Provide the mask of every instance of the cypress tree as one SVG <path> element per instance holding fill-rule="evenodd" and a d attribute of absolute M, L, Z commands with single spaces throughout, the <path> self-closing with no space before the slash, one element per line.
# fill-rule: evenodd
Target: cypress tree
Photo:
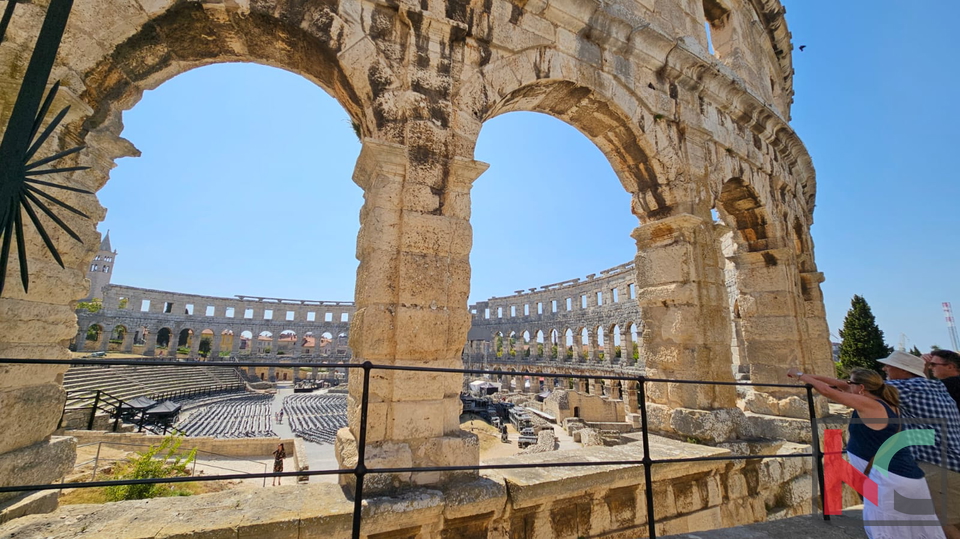
<path fill-rule="evenodd" d="M 844 320 L 843 328 L 840 332 L 841 342 L 839 352 L 840 367 L 846 372 L 857 367 L 872 369 L 882 374 L 882 365 L 876 360 L 885 357 L 892 353 L 892 348 L 885 345 L 883 332 L 879 328 L 869 306 L 863 297 L 854 294 L 851 303 L 851 307 Z"/>

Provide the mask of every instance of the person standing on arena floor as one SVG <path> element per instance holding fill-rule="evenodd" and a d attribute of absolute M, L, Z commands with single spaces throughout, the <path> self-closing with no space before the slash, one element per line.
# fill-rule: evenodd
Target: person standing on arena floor
<path fill-rule="evenodd" d="M 947 539 L 960 539 L 960 411 L 944 384 L 939 381 L 926 378 L 924 360 L 908 353 L 896 351 L 886 358 L 879 359 L 888 378 L 888 384 L 899 390 L 902 416 L 906 421 L 903 426 L 904 430 L 915 429 L 933 429 L 935 433 L 935 445 L 911 445 L 910 449 L 927 480 L 937 514 Z M 935 420 L 928 424 L 923 423 L 924 418 Z M 941 356 L 934 356 L 935 361 Z"/>
<path fill-rule="evenodd" d="M 274 460 L 273 472 L 283 472 L 283 461 L 286 457 L 285 449 L 283 443 L 280 443 L 275 451 L 273 452 Z M 280 485 L 282 477 L 273 477 L 274 483 L 273 481 L 272 486 Z"/>
<path fill-rule="evenodd" d="M 928 354 L 924 354 L 922 358 L 925 362 L 926 371 L 930 377 L 938 379 L 945 385 L 949 393 L 957 403 L 960 410 L 960 354 L 950 350 L 935 350 Z"/>

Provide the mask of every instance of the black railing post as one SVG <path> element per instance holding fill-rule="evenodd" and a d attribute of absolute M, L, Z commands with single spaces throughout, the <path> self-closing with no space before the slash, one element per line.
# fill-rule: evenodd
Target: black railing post
<path fill-rule="evenodd" d="M 817 475 L 823 519 L 829 521 L 830 517 L 825 510 L 826 505 L 825 478 L 822 453 L 820 447 L 820 439 L 812 385 L 806 383 L 806 389 L 811 426 L 811 439 L 812 453 Z"/>
<path fill-rule="evenodd" d="M 101 395 L 101 390 L 97 389 L 96 392 L 95 397 L 87 427 L 87 430 L 93 430 L 95 421 L 95 417 L 97 412 L 100 401 Z"/>
<path fill-rule="evenodd" d="M 652 469 L 652 460 L 650 451 L 645 386 L 646 380 L 645 376 L 638 377 L 638 403 L 641 415 L 641 424 L 643 455 L 642 459 L 644 470 L 645 493 L 648 525 L 648 535 L 649 539 L 656 539 L 654 500 L 653 496 Z"/>
<path fill-rule="evenodd" d="M 360 539 L 361 512 L 362 510 L 362 494 L 364 478 L 366 474 L 365 457 L 365 451 L 367 420 L 368 403 L 369 397 L 369 382 L 372 363 L 366 360 L 362 365 L 364 374 L 362 390 L 360 423 L 357 456 L 357 463 L 354 473 L 356 477 L 356 484 L 353 517 L 353 524 L 352 535 L 353 539 Z"/>
<path fill-rule="evenodd" d="M 115 418 L 113 428 L 113 432 L 117 432 L 120 420 L 121 419 L 122 407 L 123 402 L 119 400 L 116 407 Z"/>

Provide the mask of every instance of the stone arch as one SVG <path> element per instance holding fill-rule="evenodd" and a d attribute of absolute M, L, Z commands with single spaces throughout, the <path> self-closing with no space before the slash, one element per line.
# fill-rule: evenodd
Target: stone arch
<path fill-rule="evenodd" d="M 170 343 L 175 337 L 173 333 L 173 330 L 165 326 L 157 330 L 157 338 L 156 342 L 158 349 L 165 346 L 169 351 L 170 347 Z M 176 343 L 173 344 L 176 346 Z"/>
<path fill-rule="evenodd" d="M 763 251 L 775 247 L 774 231 L 770 223 L 768 211 L 761 202 L 756 190 L 742 178 L 732 178 L 724 183 L 717 199 L 716 209 L 721 217 L 728 226 L 736 231 L 744 247 L 751 252 Z"/>
<path fill-rule="evenodd" d="M 79 347 L 78 345 L 78 351 L 89 350 L 98 350 L 104 338 L 104 326 L 98 322 L 89 325 L 86 330 L 85 336 Z"/>
<path fill-rule="evenodd" d="M 673 213 L 676 202 L 664 180 L 671 174 L 660 169 L 660 164 L 670 159 L 650 160 L 649 155 L 664 155 L 676 150 L 669 147 L 655 147 L 647 141 L 645 130 L 658 128 L 651 107 L 639 100 L 631 89 L 608 77 L 603 77 L 605 88 L 589 87 L 572 79 L 577 76 L 590 80 L 591 73 L 598 76 L 593 81 L 602 79 L 592 66 L 555 49 L 536 47 L 499 60 L 486 66 L 463 85 L 454 97 L 455 105 L 468 113 L 455 122 L 458 130 L 467 134 L 471 144 L 475 143 L 483 122 L 499 115 L 516 111 L 539 112 L 555 117 L 577 129 L 599 148 L 606 157 L 623 186 L 633 196 L 632 211 L 644 223 Z M 639 126 L 630 116 L 639 117 Z"/>
<path fill-rule="evenodd" d="M 79 131 L 82 138 L 135 104 L 144 90 L 152 89 L 177 75 L 194 68 L 214 63 L 245 61 L 276 67 L 294 72 L 314 82 L 341 104 L 353 120 L 366 131 L 372 128 L 364 114 L 363 90 L 369 89 L 365 73 L 353 73 L 349 66 L 342 65 L 336 56 L 347 37 L 330 35 L 330 30 L 297 18 L 306 18 L 317 14 L 285 8 L 286 0 L 264 4 L 271 12 L 260 12 L 253 6 L 251 12 L 215 10 L 211 13 L 200 4 L 173 2 L 128 37 L 103 36 L 104 42 L 113 43 L 103 58 L 88 59 L 90 66 L 84 76 L 86 87 L 81 97 L 94 111 L 83 123 Z M 345 34 L 360 30 L 343 21 L 335 14 L 329 14 L 336 19 Z M 370 54 L 377 54 L 371 46 Z"/>

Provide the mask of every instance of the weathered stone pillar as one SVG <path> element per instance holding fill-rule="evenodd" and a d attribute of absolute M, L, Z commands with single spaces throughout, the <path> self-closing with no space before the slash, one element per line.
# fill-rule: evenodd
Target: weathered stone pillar
<path fill-rule="evenodd" d="M 588 328 L 588 359 L 592 362 L 599 362 L 599 345 L 598 332 L 596 327 Z"/>
<path fill-rule="evenodd" d="M 271 332 L 272 333 L 271 346 L 271 350 L 269 355 L 272 357 L 277 357 L 279 349 L 279 344 L 280 332 L 276 330 Z"/>
<path fill-rule="evenodd" d="M 239 353 L 241 341 L 241 337 L 240 332 L 234 329 L 233 339 L 231 345 L 231 357 L 235 358 L 239 356 Z"/>
<path fill-rule="evenodd" d="M 639 408 L 637 389 L 637 382 L 626 381 L 625 384 L 625 389 L 623 398 L 624 404 L 624 409 L 626 414 L 636 414 Z"/>
<path fill-rule="evenodd" d="M 621 363 L 628 366 L 634 366 L 637 361 L 633 358 L 634 352 L 634 344 L 632 340 L 632 336 L 628 326 L 625 331 L 621 328 Z"/>
<path fill-rule="evenodd" d="M 302 334 L 298 332 L 295 339 L 293 353 L 293 357 L 297 358 L 301 356 L 302 350 L 302 342 L 303 338 Z"/>
<path fill-rule="evenodd" d="M 601 379 L 595 379 L 597 378 L 591 380 L 591 387 L 590 394 L 596 396 L 601 397 L 604 395 L 603 382 Z"/>
<path fill-rule="evenodd" d="M 799 310 L 802 306 L 796 290 L 799 283 L 799 277 L 793 253 L 786 249 L 772 249 L 750 253 L 739 248 L 735 256 L 738 296 L 736 300 L 736 315 L 739 319 L 743 342 L 739 343 L 740 363 L 750 367 L 750 381 L 756 383 L 790 383 L 784 372 L 790 367 L 803 368 L 805 362 L 802 329 L 804 318 Z M 786 396 L 774 388 L 759 388 L 760 391 L 775 395 Z"/>
<path fill-rule="evenodd" d="M 143 355 L 149 357 L 155 356 L 157 344 L 157 335 L 158 331 L 151 328 L 148 334 L 144 335 L 144 346 Z"/>
<path fill-rule="evenodd" d="M 581 379 L 577 379 L 577 391 L 582 394 L 588 394 L 588 380 L 580 378 Z"/>
<path fill-rule="evenodd" d="M 191 336 L 189 337 L 190 341 L 190 349 L 189 358 L 197 358 L 199 355 L 199 348 L 200 342 L 203 337 L 202 333 L 194 330 Z"/>
<path fill-rule="evenodd" d="M 614 380 L 607 381 L 609 390 L 607 395 L 612 399 L 617 400 L 621 399 L 621 393 L 620 388 Z"/>
<path fill-rule="evenodd" d="M 222 344 L 223 338 L 224 340 L 223 328 L 213 328 L 214 334 L 212 338 L 212 344 L 210 353 L 210 357 L 216 360 L 220 360 L 220 355 Z"/>
<path fill-rule="evenodd" d="M 636 258 L 637 294 L 644 322 L 642 353 L 648 375 L 652 377 L 697 380 L 732 381 L 728 313 L 723 275 L 720 265 L 720 253 L 710 221 L 686 213 L 646 224 L 636 229 L 632 235 L 637 242 L 638 253 Z M 649 384 L 647 394 L 652 401 L 675 407 L 702 409 L 729 408 L 735 404 L 735 393 L 732 387 L 685 384 L 662 384 Z"/>
<path fill-rule="evenodd" d="M 422 160 L 420 149 L 366 139 L 354 173 L 354 181 L 363 188 L 365 202 L 361 212 L 361 227 L 357 241 L 358 269 L 355 299 L 357 308 L 349 333 L 354 362 L 370 361 L 378 364 L 461 368 L 460 352 L 471 323 L 467 302 L 470 272 L 469 259 L 472 237 L 469 221 L 471 184 L 488 166 L 468 159 L 433 157 L 444 160 L 441 167 Z M 373 370 L 370 377 L 369 408 L 366 438 L 366 463 L 367 467 L 476 465 L 479 461 L 478 437 L 459 429 L 461 374 Z M 363 376 L 358 372 L 349 377 L 348 428 L 339 430 L 335 447 L 339 464 L 349 467 L 356 464 Z M 475 472 L 424 472 L 367 476 L 363 492 L 387 492 L 406 485 L 434 484 L 476 476 Z M 340 478 L 349 485 L 354 478 L 346 474 Z"/>
<path fill-rule="evenodd" d="M 134 337 L 136 333 L 136 330 L 131 330 L 128 328 L 123 337 L 119 350 L 124 353 L 132 353 L 133 347 Z"/>
<path fill-rule="evenodd" d="M 649 377 L 688 380 L 733 381 L 730 341 L 730 314 L 721 262 L 721 254 L 712 221 L 688 214 L 682 214 L 642 225 L 633 232 L 638 248 L 636 260 L 637 296 L 643 319 L 643 340 L 641 352 Z M 737 436 L 745 421 L 739 409 L 735 409 L 735 391 L 733 387 L 701 384 L 650 383 L 645 386 L 651 409 L 660 411 L 652 421 L 653 428 L 714 442 L 732 439 Z"/>

